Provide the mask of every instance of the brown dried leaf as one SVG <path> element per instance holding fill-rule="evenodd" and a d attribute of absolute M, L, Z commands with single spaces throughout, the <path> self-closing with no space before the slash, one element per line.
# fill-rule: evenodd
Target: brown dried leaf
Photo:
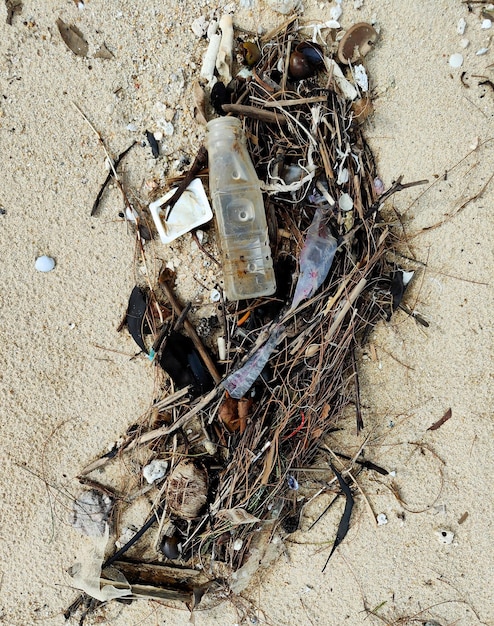
<path fill-rule="evenodd" d="M 244 524 L 255 523 L 260 521 L 260 519 L 254 516 L 249 513 L 244 509 L 240 508 L 234 508 L 232 509 L 223 509 L 218 512 L 217 516 L 221 517 L 231 522 L 235 526 Z"/>
<path fill-rule="evenodd" d="M 228 396 L 222 402 L 218 410 L 218 417 L 230 432 L 234 432 L 240 428 L 239 417 L 239 401 Z"/>
<path fill-rule="evenodd" d="M 427 430 L 430 431 L 436 430 L 439 428 L 447 421 L 452 417 L 452 410 L 450 407 L 445 413 L 442 418 L 441 418 L 431 425 Z"/>
<path fill-rule="evenodd" d="M 102 45 L 94 55 L 94 58 L 99 58 L 103 59 L 110 60 L 114 58 L 114 54 L 107 48 L 105 43 L 102 44 Z"/>
<path fill-rule="evenodd" d="M 56 23 L 61 36 L 64 42 L 71 51 L 78 56 L 86 57 L 88 52 L 88 44 L 80 30 L 75 26 L 66 24 L 59 18 Z"/>

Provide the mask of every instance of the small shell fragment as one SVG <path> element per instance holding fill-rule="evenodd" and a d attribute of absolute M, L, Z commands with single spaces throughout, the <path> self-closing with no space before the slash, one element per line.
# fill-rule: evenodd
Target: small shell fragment
<path fill-rule="evenodd" d="M 483 48 L 480 48 L 480 49 L 476 51 L 476 56 L 481 56 L 486 54 L 489 50 L 488 46 Z"/>
<path fill-rule="evenodd" d="M 448 545 L 452 544 L 452 543 L 454 539 L 454 533 L 451 531 L 444 529 L 440 529 L 435 533 L 438 538 L 439 542 L 443 544 Z"/>
<path fill-rule="evenodd" d="M 54 269 L 55 265 L 55 260 L 48 256 L 44 255 L 37 258 L 35 262 L 35 269 L 40 272 L 45 272 L 43 273 L 49 272 Z"/>
<path fill-rule="evenodd" d="M 360 22 L 352 26 L 345 34 L 339 43 L 338 52 L 338 58 L 340 62 L 346 65 L 350 63 L 354 63 L 359 59 L 364 57 L 370 50 L 378 38 L 378 34 L 371 24 Z"/>
<path fill-rule="evenodd" d="M 459 35 L 463 35 L 465 33 L 466 25 L 466 21 L 463 17 L 458 21 L 457 28 L 457 32 Z"/>
<path fill-rule="evenodd" d="M 376 521 L 378 526 L 385 525 L 389 522 L 388 521 L 386 514 L 382 513 L 379 513 L 376 517 Z"/>
<path fill-rule="evenodd" d="M 463 58 L 462 54 L 458 53 L 455 53 L 450 56 L 449 60 L 449 64 L 452 68 L 456 69 L 461 67 L 463 63 Z"/>
<path fill-rule="evenodd" d="M 486 30 L 491 28 L 492 26 L 492 20 L 487 18 L 485 20 L 484 18 L 481 24 L 481 29 Z"/>
<path fill-rule="evenodd" d="M 151 484 L 164 477 L 166 473 L 168 466 L 168 462 L 163 460 L 155 459 L 143 468 L 143 475 L 147 482 Z"/>

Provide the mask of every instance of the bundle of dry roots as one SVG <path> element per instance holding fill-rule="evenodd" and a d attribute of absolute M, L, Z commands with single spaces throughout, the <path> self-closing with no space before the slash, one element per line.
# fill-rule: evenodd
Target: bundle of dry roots
<path fill-rule="evenodd" d="M 173 275 L 164 270 L 155 284 L 134 288 L 127 315 L 128 329 L 156 366 L 158 393 L 148 414 L 122 438 L 116 447 L 82 471 L 81 480 L 92 489 L 76 505 L 78 516 L 98 524 L 94 535 L 102 534 L 111 519 L 113 542 L 104 534 L 98 562 L 73 572 L 75 584 L 99 602 L 140 597 L 184 601 L 193 607 L 203 598 L 219 598 L 244 590 L 261 561 L 268 563 L 278 552 L 284 536 L 298 529 L 305 504 L 326 489 L 346 497 L 345 513 L 336 532 L 335 546 L 343 540 L 350 521 L 353 498 L 342 464 L 327 451 L 328 436 L 337 428 L 344 412 L 354 411 L 357 432 L 363 427 L 358 384 L 358 354 L 377 321 L 387 320 L 400 304 L 409 276 L 394 264 L 394 231 L 379 211 L 387 197 L 406 186 L 399 179 L 387 192 L 382 188 L 371 152 L 362 134 L 362 123 L 372 107 L 363 57 L 378 36 L 369 24 L 357 24 L 339 41 L 335 31 L 319 42 L 308 41 L 295 18 L 261 41 L 246 39 L 240 43 L 247 65 L 231 84 L 215 86 L 210 102 L 220 114 L 237 114 L 243 121 L 252 159 L 266 195 L 266 208 L 278 290 L 272 297 L 234 303 L 219 301 L 214 343 L 189 321 L 187 307 L 176 300 Z M 356 466 L 385 472 L 357 457 Z M 96 572 L 97 580 L 89 580 L 87 571 Z"/>

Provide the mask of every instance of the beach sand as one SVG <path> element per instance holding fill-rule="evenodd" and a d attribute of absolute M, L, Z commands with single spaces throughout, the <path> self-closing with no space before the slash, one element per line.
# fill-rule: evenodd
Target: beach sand
<path fill-rule="evenodd" d="M 493 29 L 482 31 L 479 5 L 471 12 L 460 0 L 365 0 L 358 12 L 349 0 L 343 0 L 342 26 L 375 19 L 382 36 L 367 60 L 375 97 L 375 113 L 365 130 L 386 187 L 402 174 L 405 181 L 429 179 L 433 187 L 412 188 L 389 201 L 405 216 L 410 248 L 406 253 L 423 264 L 403 260 L 403 267 L 417 270 L 405 302 L 430 322 L 426 329 L 401 311 L 374 331 L 360 367 L 365 429 L 357 438 L 353 419 L 334 438 L 335 445 L 355 453 L 367 439 L 367 457 L 396 473 L 392 478 L 368 474 L 360 483 L 366 497 L 357 496 L 350 532 L 322 573 L 343 507 L 340 502 L 311 531 L 293 534 L 278 562 L 262 572 L 244 597 L 193 615 L 197 626 L 240 624 L 242 609 L 248 606 L 245 624 L 308 625 L 430 624 L 465 626 L 494 623 L 491 582 L 494 574 L 492 459 L 493 252 L 494 248 L 492 158 L 494 143 L 494 90 L 474 74 L 494 80 L 493 52 L 477 57 L 477 50 L 490 46 Z M 5 5 L 0 6 L 0 181 L 2 284 L 0 298 L 1 378 L 0 623 L 13 626 L 65 624 L 63 612 L 76 596 L 67 572 L 85 541 L 67 522 L 79 470 L 107 449 L 148 408 L 153 389 L 152 369 L 143 358 L 131 359 L 136 347 L 126 332 L 116 333 L 135 280 L 134 238 L 118 215 L 123 205 L 117 188 L 109 191 L 97 217 L 90 217 L 91 206 L 106 175 L 104 153 L 98 139 L 72 104 L 76 102 L 103 136 L 113 154 L 119 153 L 149 130 L 175 131 L 163 138 L 161 159 L 152 159 L 149 147 L 136 146 L 126 162 L 126 182 L 144 199 L 147 181 L 173 173 L 175 160 L 197 153 L 204 131 L 194 120 L 191 84 L 197 78 L 206 43 L 193 35 L 190 22 L 218 7 L 206 1 L 87 0 L 82 11 L 72 2 L 23 0 L 22 12 L 7 26 Z M 189 611 L 138 601 L 131 606 L 113 605 L 100 615 L 115 625 L 189 624 Z M 76 57 L 62 42 L 56 24 L 58 18 L 78 26 L 89 42 L 89 58 Z M 238 9 L 235 24 L 269 28 L 284 19 L 256 0 L 252 9 Z M 328 21 L 332 3 L 305 2 L 305 17 Z M 34 260 L 43 253 L 56 259 L 56 269 L 46 274 L 35 271 Z M 447 63 L 451 53 L 463 53 L 464 65 L 455 70 Z M 110 60 L 93 57 L 103 42 L 115 57 Z M 450 409 L 453 415 L 440 429 L 426 430 Z M 312 517 L 325 510 L 329 495 L 312 504 Z M 455 533 L 451 545 L 440 542 L 442 531 Z M 376 526 L 374 514 L 385 513 L 388 524 Z M 460 17 L 468 24 L 462 37 L 456 32 Z M 463 37 L 471 41 L 464 50 L 459 43 Z"/>

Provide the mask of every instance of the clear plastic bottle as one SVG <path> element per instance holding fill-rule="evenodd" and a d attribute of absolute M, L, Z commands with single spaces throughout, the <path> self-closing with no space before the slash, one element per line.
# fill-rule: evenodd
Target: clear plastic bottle
<path fill-rule="evenodd" d="M 216 221 L 222 255 L 225 290 L 228 300 L 238 300 L 274 294 L 276 288 L 264 204 L 258 178 L 247 150 L 245 137 L 240 120 L 233 117 L 222 117 L 210 121 L 207 126 L 206 143 L 209 161 L 209 188 Z"/>

